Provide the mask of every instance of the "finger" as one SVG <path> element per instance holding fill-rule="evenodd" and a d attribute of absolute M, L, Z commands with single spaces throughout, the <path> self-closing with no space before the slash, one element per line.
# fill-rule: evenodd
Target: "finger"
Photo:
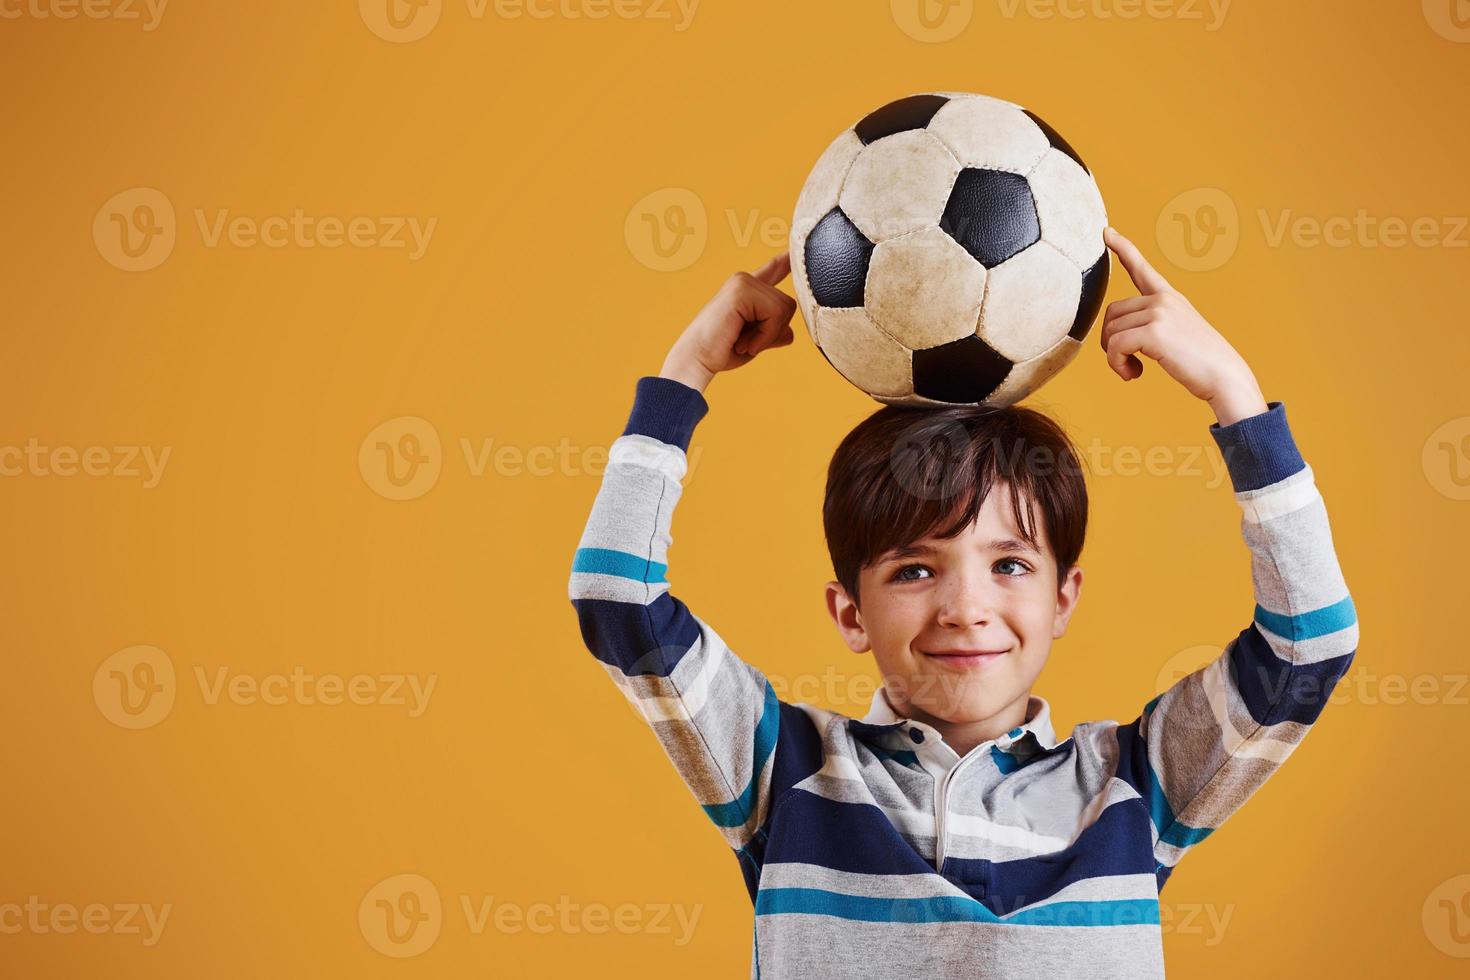
<path fill-rule="evenodd" d="M 787 329 L 796 308 L 795 300 L 772 286 L 750 290 L 744 298 L 739 314 L 744 322 L 741 329 L 746 332 L 737 342 L 736 351 L 753 356 L 768 347 Z"/>
<path fill-rule="evenodd" d="M 1104 312 L 1102 323 L 1106 323 L 1121 316 L 1147 307 L 1153 300 L 1149 297 L 1140 295 L 1125 298 L 1111 303 Z"/>
<path fill-rule="evenodd" d="M 790 256 L 788 250 L 777 255 L 752 274 L 758 280 L 769 285 L 773 286 L 782 281 L 790 272 Z"/>
<path fill-rule="evenodd" d="M 1114 251 L 1137 288 L 1145 295 L 1168 291 L 1172 288 L 1166 279 L 1152 267 L 1135 245 L 1110 225 L 1104 233 L 1105 243 Z"/>
<path fill-rule="evenodd" d="M 1110 367 L 1125 380 L 1133 380 L 1143 373 L 1143 364 L 1139 353 L 1149 354 L 1147 349 L 1152 337 L 1146 327 L 1136 327 L 1116 333 L 1107 345 L 1107 359 Z"/>
<path fill-rule="evenodd" d="M 1153 320 L 1153 311 L 1149 309 L 1144 309 L 1118 317 L 1104 324 L 1100 340 L 1102 347 L 1106 350 L 1113 336 L 1122 331 L 1145 325 Z"/>

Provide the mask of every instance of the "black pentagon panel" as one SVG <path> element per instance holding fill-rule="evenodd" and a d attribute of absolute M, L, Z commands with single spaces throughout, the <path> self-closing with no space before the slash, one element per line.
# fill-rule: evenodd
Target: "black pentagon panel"
<path fill-rule="evenodd" d="M 896 133 L 925 128 L 936 112 L 949 101 L 948 97 L 927 94 L 907 97 L 890 103 L 872 112 L 854 126 L 854 130 L 864 145 Z"/>
<path fill-rule="evenodd" d="M 1026 176 L 1010 172 L 965 167 L 958 175 L 939 225 L 986 268 L 993 268 L 1038 241 L 1041 235 L 1036 205 Z"/>
<path fill-rule="evenodd" d="M 932 399 L 954 403 L 979 403 L 993 393 L 1005 379 L 1012 367 L 1011 362 L 986 344 L 976 335 L 935 347 L 914 351 L 912 356 L 914 389 L 916 394 Z"/>
<path fill-rule="evenodd" d="M 1083 274 L 1082 290 L 1078 313 L 1069 334 L 1072 339 L 1082 341 L 1089 331 L 1101 308 L 1109 279 L 1109 253 L 1105 248 L 1103 253 L 1097 262 Z"/>
<path fill-rule="evenodd" d="M 862 307 L 865 300 L 865 283 L 874 246 L 840 209 L 833 209 L 813 228 L 805 243 L 805 256 L 807 277 L 813 295 L 819 305 L 826 308 Z"/>
<path fill-rule="evenodd" d="M 1062 136 L 1048 124 L 1033 112 L 1022 109 L 1025 113 L 1042 131 L 1047 137 L 1052 147 L 1064 153 L 1090 174 L 1090 170 L 1080 156 Z"/>

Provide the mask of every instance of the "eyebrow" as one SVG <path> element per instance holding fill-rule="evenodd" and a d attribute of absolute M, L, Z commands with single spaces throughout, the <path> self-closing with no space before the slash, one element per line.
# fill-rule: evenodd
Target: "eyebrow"
<path fill-rule="evenodd" d="M 883 556 L 883 561 L 891 561 L 911 557 L 931 555 L 938 551 L 935 547 L 921 543 L 911 543 L 891 550 Z M 995 539 L 984 546 L 986 550 L 999 551 L 1017 551 L 1039 556 L 1038 552 L 1028 544 L 1013 538 Z"/>

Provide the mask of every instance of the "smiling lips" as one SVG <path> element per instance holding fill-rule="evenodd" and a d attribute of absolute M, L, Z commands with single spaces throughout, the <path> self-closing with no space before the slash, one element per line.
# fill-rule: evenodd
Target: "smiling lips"
<path fill-rule="evenodd" d="M 954 650 L 920 651 L 927 657 L 950 666 L 966 668 L 983 666 L 998 660 L 1006 654 L 1009 650 L 990 651 L 975 649 L 952 649 Z"/>

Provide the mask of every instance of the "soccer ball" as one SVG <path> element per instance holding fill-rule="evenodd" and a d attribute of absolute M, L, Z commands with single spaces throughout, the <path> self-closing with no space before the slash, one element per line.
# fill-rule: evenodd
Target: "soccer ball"
<path fill-rule="evenodd" d="M 883 404 L 918 406 L 958 404 L 1010 405 L 1040 387 L 1074 358 L 1099 311 L 1108 283 L 1109 259 L 1102 235 L 1108 220 L 1097 184 L 1076 151 L 1036 114 L 1003 100 L 967 93 L 915 94 L 880 107 L 837 137 L 818 159 L 799 196 L 792 224 L 790 255 L 797 298 L 815 346 L 843 377 Z"/>

